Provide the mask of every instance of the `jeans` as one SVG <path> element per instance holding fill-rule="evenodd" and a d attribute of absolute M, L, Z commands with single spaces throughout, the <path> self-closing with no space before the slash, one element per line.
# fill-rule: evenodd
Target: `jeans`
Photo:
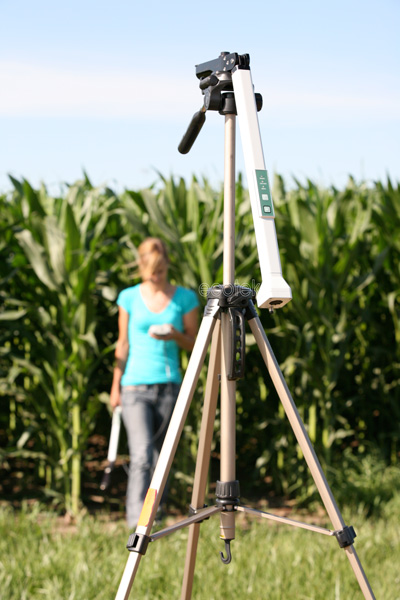
<path fill-rule="evenodd" d="M 180 384 L 174 383 L 167 384 L 141 385 L 122 387 L 121 394 L 122 416 L 127 435 L 130 458 L 126 504 L 126 518 L 130 528 L 136 527 L 147 491 L 150 485 L 152 475 L 161 449 L 180 388 Z"/>

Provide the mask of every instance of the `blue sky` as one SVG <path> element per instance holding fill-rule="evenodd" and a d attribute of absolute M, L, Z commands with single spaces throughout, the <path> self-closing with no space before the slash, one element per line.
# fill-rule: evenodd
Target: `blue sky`
<path fill-rule="evenodd" d="M 165 176 L 208 177 L 214 184 L 223 180 L 223 117 L 214 112 L 207 113 L 207 121 L 189 154 L 182 156 L 176 149 L 193 115 L 203 104 L 195 72 L 195 65 L 215 58 L 223 51 L 249 53 L 255 90 L 263 95 L 264 106 L 259 119 L 267 169 L 282 174 L 289 185 L 294 176 L 303 181 L 308 177 L 322 185 L 343 186 L 350 174 L 358 181 L 390 178 L 400 181 L 400 2 L 396 0 L 279 1 L 223 2 L 204 0 L 200 3 L 176 0 L 168 2 L 136 0 L 67 0 L 0 0 L 0 191 L 9 189 L 7 173 L 28 179 L 35 187 L 42 181 L 50 187 L 65 182 L 70 183 L 81 177 L 84 168 L 95 185 L 107 184 L 117 189 L 146 187 L 157 180 L 157 170 Z M 237 171 L 245 171 L 238 134 Z"/>

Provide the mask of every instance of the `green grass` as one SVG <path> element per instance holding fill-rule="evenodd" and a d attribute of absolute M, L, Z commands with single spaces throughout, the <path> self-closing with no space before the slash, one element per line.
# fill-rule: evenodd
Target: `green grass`
<path fill-rule="evenodd" d="M 219 519 L 215 516 L 202 524 L 192 599 L 213 600 L 223 597 L 277 600 L 345 600 L 363 598 L 347 558 L 334 538 L 257 519 L 244 519 L 238 516 L 236 538 L 232 545 L 232 563 L 223 566 L 218 554 L 225 549 L 219 537 Z M 128 557 L 125 547 L 129 535 L 123 521 L 111 522 L 105 517 L 82 516 L 77 526 L 60 526 L 60 518 L 35 507 L 16 513 L 4 506 L 0 511 L 0 587 L 2 600 L 108 600 L 114 598 Z M 400 600 L 400 572 L 399 567 L 400 545 L 400 496 L 396 496 L 385 508 L 380 517 L 365 519 L 362 514 L 345 515 L 346 523 L 353 525 L 357 533 L 355 547 L 377 599 L 386 600 Z M 186 546 L 187 533 L 185 529 L 151 544 L 140 565 L 130 597 L 155 600 L 179 598 Z"/>

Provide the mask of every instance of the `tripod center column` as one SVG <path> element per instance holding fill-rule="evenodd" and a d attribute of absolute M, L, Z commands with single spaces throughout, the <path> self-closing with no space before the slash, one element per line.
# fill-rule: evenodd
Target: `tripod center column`
<path fill-rule="evenodd" d="M 221 316 L 222 349 L 221 372 L 221 421 L 220 474 L 221 482 L 233 482 L 236 477 L 235 463 L 236 459 L 236 381 L 228 379 L 229 361 L 231 360 L 233 343 L 229 321 L 230 317 L 229 313 L 222 311 Z M 226 114 L 225 119 L 225 155 L 224 190 L 224 244 L 223 285 L 233 290 L 235 272 L 235 150 L 236 120 L 235 114 Z M 235 512 L 229 504 L 221 514 L 220 531 L 220 537 L 225 540 L 232 540 L 235 536 Z"/>
<path fill-rule="evenodd" d="M 236 128 L 236 116 L 233 114 L 226 114 L 225 119 L 224 180 L 224 229 L 223 266 L 223 285 L 233 285 L 235 274 L 235 186 L 236 182 L 235 169 Z"/>

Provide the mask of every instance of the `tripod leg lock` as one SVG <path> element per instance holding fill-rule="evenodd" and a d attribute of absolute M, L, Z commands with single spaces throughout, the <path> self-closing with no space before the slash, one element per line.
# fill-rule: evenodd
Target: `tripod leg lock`
<path fill-rule="evenodd" d="M 221 506 L 226 510 L 228 506 L 234 508 L 238 506 L 240 502 L 240 491 L 239 480 L 225 482 L 217 481 L 216 484 L 216 503 Z"/>
<path fill-rule="evenodd" d="M 342 530 L 333 532 L 338 542 L 340 547 L 343 548 L 347 547 L 353 544 L 356 536 L 355 529 L 351 526 L 345 526 Z"/>
<path fill-rule="evenodd" d="M 148 545 L 152 538 L 144 534 L 134 533 L 129 536 L 127 545 L 127 549 L 131 552 L 136 552 L 142 555 L 145 555 Z"/>

